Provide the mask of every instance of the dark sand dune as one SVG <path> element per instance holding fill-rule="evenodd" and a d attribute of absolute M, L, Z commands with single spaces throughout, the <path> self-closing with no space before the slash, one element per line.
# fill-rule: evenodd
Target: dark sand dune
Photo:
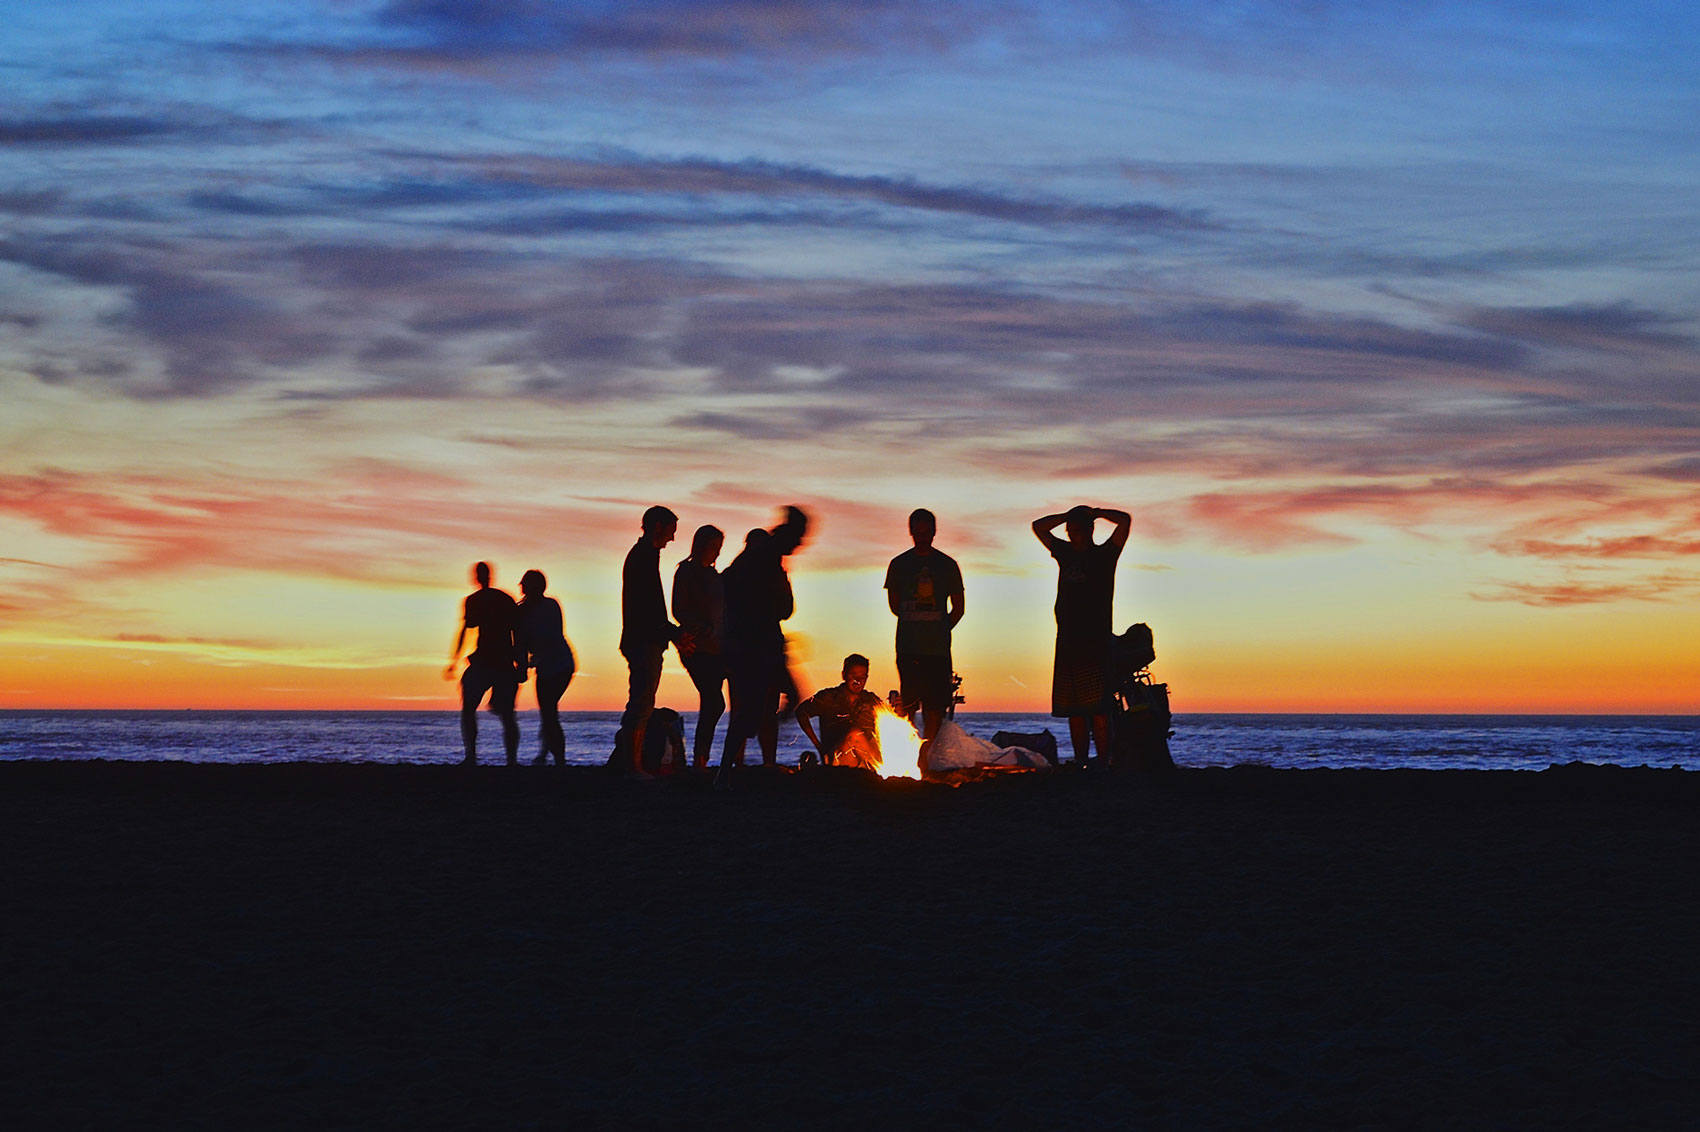
<path fill-rule="evenodd" d="M 1184 771 L 1162 786 L 1061 773 L 945 788 L 749 773 L 733 792 L 612 784 L 596 771 L 307 766 L 265 767 L 0 763 L 7 1051 L 1 1071 L 10 1127 L 344 1128 L 763 1127 L 1694 1127 L 1700 1104 L 1688 1051 L 1700 1036 L 1700 774 L 1587 767 L 1536 773 Z"/>

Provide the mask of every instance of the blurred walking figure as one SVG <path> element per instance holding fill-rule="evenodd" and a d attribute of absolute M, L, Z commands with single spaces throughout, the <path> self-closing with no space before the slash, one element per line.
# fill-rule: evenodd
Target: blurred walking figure
<path fill-rule="evenodd" d="M 1131 516 L 1123 511 L 1079 505 L 1064 513 L 1045 516 L 1033 522 L 1032 531 L 1059 565 L 1058 591 L 1054 609 L 1057 628 L 1052 695 L 1052 716 L 1068 719 L 1076 763 L 1084 765 L 1089 759 L 1089 743 L 1095 743 L 1100 760 L 1107 766 L 1113 761 L 1108 735 L 1108 721 L 1113 690 L 1107 678 L 1113 634 L 1112 615 L 1116 564 L 1131 532 Z M 1094 543 L 1094 526 L 1100 518 L 1114 525 L 1104 543 Z M 1053 531 L 1062 524 L 1067 539 L 1058 539 Z"/>
<path fill-rule="evenodd" d="M 526 657 L 516 640 L 518 606 L 508 593 L 491 587 L 491 566 L 479 561 L 472 570 L 478 589 L 464 600 L 461 624 L 443 678 L 452 680 L 469 630 L 476 630 L 476 644 L 460 680 L 462 705 L 460 721 L 465 753 L 462 765 L 476 765 L 477 708 L 488 694 L 490 711 L 501 720 L 507 765 L 516 765 L 520 733 L 514 708 L 518 685 L 526 679 Z"/>
<path fill-rule="evenodd" d="M 564 765 L 565 739 L 559 719 L 558 703 L 574 676 L 576 662 L 570 644 L 565 637 L 561 607 L 555 599 L 545 596 L 546 579 L 542 572 L 532 568 L 521 577 L 520 587 L 523 595 L 518 607 L 517 641 L 529 667 L 537 672 L 534 685 L 539 713 L 539 752 L 535 761 L 541 765 L 551 754 L 557 766 Z"/>
<path fill-rule="evenodd" d="M 722 767 L 742 765 L 746 741 L 756 737 L 762 750 L 764 766 L 777 764 L 778 703 L 783 690 L 795 698 L 795 682 L 788 671 L 782 622 L 794 612 L 794 598 L 783 560 L 800 548 L 808 529 L 808 516 L 797 507 L 787 507 L 784 520 L 771 530 L 754 529 L 748 533 L 744 548 L 723 574 L 725 597 L 725 635 L 723 646 L 728 665 L 731 713 L 722 754 Z"/>
<path fill-rule="evenodd" d="M 693 644 L 669 618 L 659 573 L 660 550 L 672 542 L 677 532 L 678 517 L 666 507 L 652 506 L 644 512 L 641 522 L 642 533 L 625 558 L 622 574 L 622 634 L 618 646 L 629 668 L 629 696 L 620 723 L 619 744 L 629 744 L 631 773 L 638 777 L 650 777 L 641 766 L 647 723 L 654 708 L 667 645 L 677 643 L 685 653 Z"/>
<path fill-rule="evenodd" d="M 955 688 L 951 644 L 953 630 L 965 613 L 963 580 L 957 561 L 933 547 L 937 524 L 932 511 L 917 508 L 909 517 L 908 528 L 914 546 L 891 560 L 885 580 L 890 610 L 898 619 L 896 633 L 896 659 L 902 699 L 911 715 L 918 706 L 923 716 L 922 740 L 933 739 L 953 701 Z"/>
<path fill-rule="evenodd" d="M 671 594 L 673 616 L 692 645 L 681 649 L 682 661 L 699 695 L 699 708 L 694 737 L 693 766 L 708 766 L 715 728 L 727 705 L 722 690 L 728 675 L 722 649 L 725 615 L 725 582 L 714 566 L 724 545 L 724 533 L 712 525 L 700 526 L 693 535 L 691 554 L 676 567 Z"/>

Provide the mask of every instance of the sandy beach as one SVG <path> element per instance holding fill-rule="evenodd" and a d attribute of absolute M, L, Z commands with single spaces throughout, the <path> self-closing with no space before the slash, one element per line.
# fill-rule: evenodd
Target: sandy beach
<path fill-rule="evenodd" d="M 689 784 L 626 785 L 591 770 L 344 766 L 253 766 L 0 763 L 9 1049 L 3 1069 L 10 1127 L 753 1127 L 1691 1127 L 1700 1110 L 1686 1049 L 1699 1037 L 1700 774 L 1571 766 L 1543 772 L 1191 770 L 1158 784 L 1066 772 L 946 788 L 841 775 L 745 775 L 729 793 Z"/>

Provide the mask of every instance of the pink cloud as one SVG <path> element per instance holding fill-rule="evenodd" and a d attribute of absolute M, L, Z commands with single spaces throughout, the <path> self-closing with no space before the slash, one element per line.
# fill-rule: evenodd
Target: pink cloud
<path fill-rule="evenodd" d="M 209 483 L 138 474 L 116 477 L 54 471 L 0 477 L 0 512 L 105 549 L 98 566 L 65 572 L 66 588 L 102 579 L 230 567 L 401 584 L 428 584 L 441 574 L 443 561 L 459 562 L 482 546 L 551 561 L 564 547 L 618 546 L 636 521 L 602 506 L 534 504 L 508 497 L 499 489 L 373 461 L 348 464 L 330 481 L 221 480 Z"/>
<path fill-rule="evenodd" d="M 1646 601 L 1663 601 L 1700 589 L 1700 578 L 1694 575 L 1668 574 L 1657 577 L 1619 582 L 1597 583 L 1567 582 L 1548 584 L 1507 582 L 1496 592 L 1471 594 L 1478 601 L 1510 601 L 1538 607 L 1558 607 L 1607 603 L 1627 600 Z"/>

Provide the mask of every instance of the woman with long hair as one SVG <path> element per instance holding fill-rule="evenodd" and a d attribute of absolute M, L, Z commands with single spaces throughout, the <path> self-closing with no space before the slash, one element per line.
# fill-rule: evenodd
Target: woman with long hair
<path fill-rule="evenodd" d="M 724 581 L 715 566 L 724 544 L 724 532 L 709 524 L 696 529 L 689 557 L 679 563 L 675 573 L 671 595 L 672 614 L 690 645 L 681 651 L 683 664 L 699 694 L 699 708 L 693 744 L 693 766 L 700 768 L 709 765 L 714 731 L 727 706 L 722 689 L 728 677 L 722 649 L 725 613 Z"/>
<path fill-rule="evenodd" d="M 570 683 L 576 668 L 574 653 L 564 634 L 562 611 L 557 601 L 544 595 L 547 580 L 542 572 L 532 569 L 522 576 L 517 637 L 527 657 L 527 666 L 535 670 L 535 688 L 540 720 L 540 750 L 535 761 L 541 765 L 552 753 L 556 766 L 564 765 L 565 741 L 558 710 L 559 701 Z"/>

